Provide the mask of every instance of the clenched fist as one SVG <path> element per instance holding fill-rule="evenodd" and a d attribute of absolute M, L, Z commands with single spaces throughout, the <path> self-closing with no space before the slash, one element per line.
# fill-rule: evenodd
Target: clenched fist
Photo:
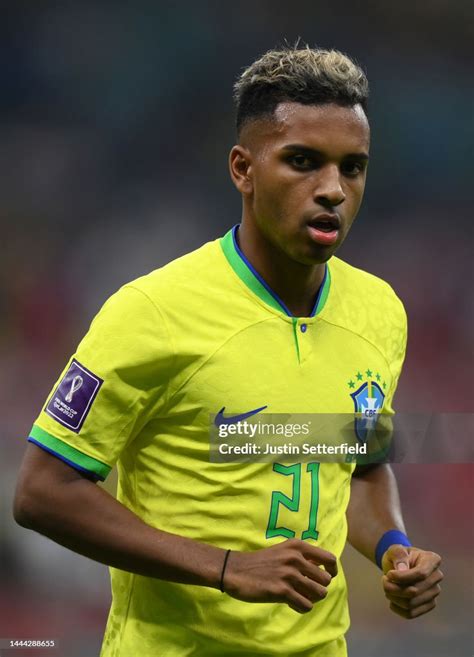
<path fill-rule="evenodd" d="M 390 610 L 405 618 L 412 619 L 431 611 L 436 605 L 436 599 L 441 591 L 440 583 L 443 578 L 443 574 L 439 568 L 442 558 L 436 553 L 419 549 L 415 547 L 407 547 L 400 545 L 392 545 L 385 553 L 382 560 L 383 575 L 382 582 L 386 597 L 390 602 Z"/>
<path fill-rule="evenodd" d="M 337 576 L 337 560 L 333 554 L 298 539 L 290 539 L 277 545 L 252 552 L 231 552 L 225 573 L 224 584 L 224 592 L 237 599 L 248 602 L 283 602 L 298 613 L 305 613 L 313 609 L 313 604 L 325 598 L 327 594 L 327 589 L 333 577 Z"/>

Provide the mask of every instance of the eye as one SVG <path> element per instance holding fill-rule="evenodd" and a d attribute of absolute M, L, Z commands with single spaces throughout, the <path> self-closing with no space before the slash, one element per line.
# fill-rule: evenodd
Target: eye
<path fill-rule="evenodd" d="M 305 155 L 301 154 L 296 154 L 291 156 L 288 160 L 292 166 L 298 169 L 308 169 L 314 167 L 314 161 L 309 157 Z"/>
<path fill-rule="evenodd" d="M 342 164 L 341 169 L 343 174 L 350 177 L 354 177 L 358 175 L 364 171 L 366 167 L 366 162 L 351 160 L 353 161 L 348 161 Z"/>

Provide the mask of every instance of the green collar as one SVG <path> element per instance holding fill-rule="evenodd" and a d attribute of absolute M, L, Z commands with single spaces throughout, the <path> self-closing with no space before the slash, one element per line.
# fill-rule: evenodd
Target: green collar
<path fill-rule="evenodd" d="M 264 302 L 275 310 L 282 312 L 288 316 L 293 317 L 292 313 L 278 295 L 273 291 L 248 260 L 239 247 L 236 237 L 238 226 L 237 224 L 221 238 L 221 245 L 225 255 L 229 263 L 235 272 L 248 288 Z M 316 301 L 310 316 L 312 317 L 320 313 L 326 302 L 331 284 L 331 277 L 328 265 L 326 263 L 324 278 L 321 286 L 317 295 Z"/>

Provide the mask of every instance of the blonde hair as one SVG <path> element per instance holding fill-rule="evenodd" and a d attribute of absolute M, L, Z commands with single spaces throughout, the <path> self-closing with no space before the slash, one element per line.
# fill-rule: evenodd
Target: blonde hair
<path fill-rule="evenodd" d="M 333 103 L 345 106 L 361 105 L 367 115 L 369 87 L 365 73 L 351 58 L 336 50 L 311 49 L 308 45 L 302 48 L 295 46 L 267 52 L 247 68 L 243 72 L 234 85 L 234 96 L 237 112 L 236 122 L 238 133 L 245 123 L 265 115 L 271 116 L 279 103 L 292 101 L 308 105 Z"/>

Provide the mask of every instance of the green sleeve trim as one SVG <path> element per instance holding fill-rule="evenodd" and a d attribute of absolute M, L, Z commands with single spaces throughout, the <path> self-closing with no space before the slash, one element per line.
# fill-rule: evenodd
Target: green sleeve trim
<path fill-rule="evenodd" d="M 106 464 L 87 455 L 50 434 L 36 425 L 34 425 L 30 433 L 30 438 L 34 441 L 45 447 L 49 451 L 57 455 L 66 462 L 81 469 L 96 475 L 101 479 L 104 480 L 110 472 L 112 468 Z"/>

